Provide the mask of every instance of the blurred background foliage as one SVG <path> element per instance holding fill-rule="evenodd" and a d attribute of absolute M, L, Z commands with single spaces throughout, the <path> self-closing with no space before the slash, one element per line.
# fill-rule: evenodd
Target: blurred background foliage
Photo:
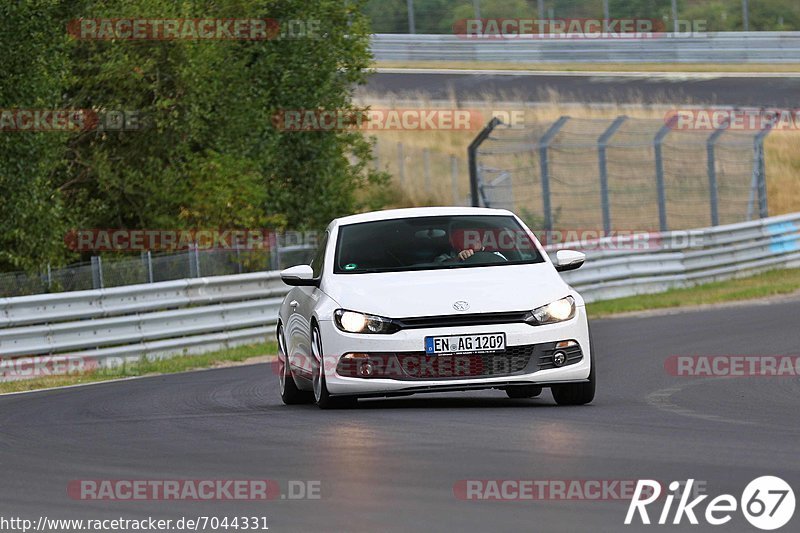
<path fill-rule="evenodd" d="M 66 3 L 50 0 L 0 2 L 0 46 L 5 74 L 0 79 L 0 109 L 78 109 L 134 111 L 142 125 L 140 131 L 37 132 L 3 132 L 0 143 L 0 270 L 34 270 L 48 263 L 56 265 L 79 259 L 68 251 L 62 238 L 70 228 L 319 228 L 335 217 L 362 208 L 357 191 L 386 181 L 387 175 L 372 170 L 370 141 L 357 132 L 278 132 L 271 119 L 281 109 L 352 109 L 352 89 L 364 81 L 370 61 L 368 20 L 361 1 L 321 0 L 181 0 L 77 0 Z M 269 18 L 281 21 L 318 21 L 319 34 L 263 41 L 179 40 L 166 41 L 80 40 L 67 35 L 67 22 L 80 18 L 132 18 Z"/>

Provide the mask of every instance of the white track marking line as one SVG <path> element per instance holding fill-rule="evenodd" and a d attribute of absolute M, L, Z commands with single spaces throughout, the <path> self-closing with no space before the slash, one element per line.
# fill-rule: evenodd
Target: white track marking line
<path fill-rule="evenodd" d="M 261 364 L 270 364 L 272 361 L 242 365 L 233 365 L 189 370 L 181 372 L 177 372 L 157 374 L 151 374 L 140 376 L 135 376 L 99 381 L 37 389 L 4 393 L 0 393 L 0 398 L 5 397 L 37 393 L 43 392 L 65 390 L 105 384 L 124 382 L 143 379 L 202 372 L 258 365 Z"/>
<path fill-rule="evenodd" d="M 688 387 L 704 384 L 719 378 L 709 378 L 707 379 L 692 380 L 679 385 L 658 390 L 647 395 L 645 399 L 647 404 L 659 410 L 678 415 L 710 421 L 742 425 L 758 425 L 754 422 L 750 421 L 732 419 L 711 414 L 702 413 L 691 409 L 680 407 L 671 400 L 674 395 L 684 391 Z"/>

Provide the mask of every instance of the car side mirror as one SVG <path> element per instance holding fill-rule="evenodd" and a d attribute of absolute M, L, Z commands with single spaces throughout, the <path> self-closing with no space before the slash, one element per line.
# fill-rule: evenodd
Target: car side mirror
<path fill-rule="evenodd" d="M 578 269 L 584 264 L 586 257 L 584 253 L 572 250 L 559 250 L 556 254 L 556 263 L 555 267 L 558 272 L 563 272 Z"/>
<path fill-rule="evenodd" d="M 317 286 L 319 282 L 313 277 L 314 275 L 311 266 L 307 265 L 297 265 L 281 271 L 280 275 L 283 282 L 290 286 Z"/>

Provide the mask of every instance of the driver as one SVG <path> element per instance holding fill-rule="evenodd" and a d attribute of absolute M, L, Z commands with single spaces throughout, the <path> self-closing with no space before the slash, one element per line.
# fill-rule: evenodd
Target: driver
<path fill-rule="evenodd" d="M 488 250 L 482 245 L 483 240 L 478 230 L 472 230 L 473 233 L 478 233 L 478 238 L 466 238 L 466 232 L 462 229 L 451 230 L 450 235 L 450 251 L 437 256 L 434 260 L 438 262 L 450 263 L 451 262 L 465 261 L 479 252 L 484 252 Z M 493 251 L 492 253 L 498 256 L 504 260 L 508 260 L 505 256 L 497 251 Z"/>
<path fill-rule="evenodd" d="M 464 238 L 464 229 L 450 229 L 449 245 L 450 251 L 442 254 L 435 258 L 435 262 L 451 262 L 464 261 L 471 257 L 477 252 L 484 250 L 479 240 L 470 240 Z"/>
<path fill-rule="evenodd" d="M 470 257 L 474 255 L 475 251 L 483 251 L 481 250 L 476 250 L 468 248 L 457 252 L 453 250 L 449 253 L 442 254 L 436 257 L 435 260 L 437 262 L 447 262 L 464 261 Z"/>

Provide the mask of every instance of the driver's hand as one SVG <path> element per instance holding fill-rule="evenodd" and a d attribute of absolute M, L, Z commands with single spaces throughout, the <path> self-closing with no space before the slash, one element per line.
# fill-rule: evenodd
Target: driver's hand
<path fill-rule="evenodd" d="M 462 261 L 463 261 L 470 257 L 474 255 L 474 250 L 470 249 L 466 249 L 458 253 L 458 258 Z"/>

